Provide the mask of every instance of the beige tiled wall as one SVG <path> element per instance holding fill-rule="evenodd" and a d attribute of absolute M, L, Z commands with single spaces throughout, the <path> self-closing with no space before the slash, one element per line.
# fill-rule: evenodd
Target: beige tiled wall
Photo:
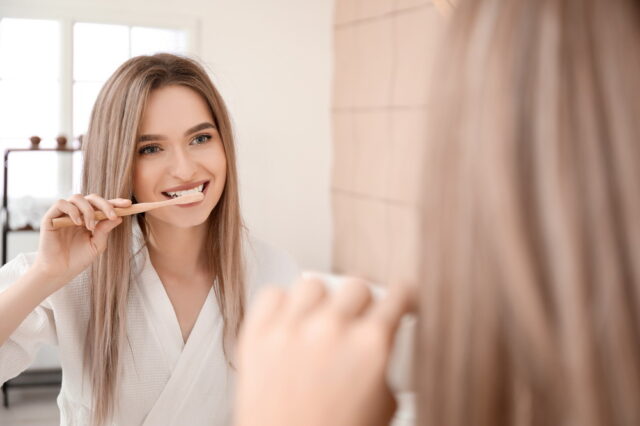
<path fill-rule="evenodd" d="M 335 60 L 333 95 L 333 150 L 332 201 L 334 228 L 333 241 L 333 266 L 335 272 L 357 275 L 382 283 L 415 278 L 418 265 L 417 251 L 419 218 L 417 201 L 422 155 L 426 142 L 426 98 L 437 44 L 444 25 L 444 18 L 430 0 L 336 0 L 334 40 Z"/>

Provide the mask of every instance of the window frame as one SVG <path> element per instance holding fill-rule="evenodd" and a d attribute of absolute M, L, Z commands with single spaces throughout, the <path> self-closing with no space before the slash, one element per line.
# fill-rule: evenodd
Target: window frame
<path fill-rule="evenodd" d="M 75 23 L 86 23 L 107 24 L 159 28 L 185 31 L 186 37 L 186 54 L 201 57 L 201 29 L 200 18 L 195 15 L 144 10 L 119 5 L 119 7 L 104 5 L 62 4 L 41 4 L 35 5 L 11 3 L 10 1 L 0 6 L 0 18 L 34 19 L 57 20 L 60 24 L 60 99 L 60 113 L 59 134 L 66 136 L 70 143 L 79 135 L 73 135 L 73 87 L 74 83 L 73 68 L 73 28 Z M 58 156 L 58 189 L 73 188 L 73 181 L 72 160 L 71 156 Z M 25 146 L 29 143 L 25 139 Z"/>
<path fill-rule="evenodd" d="M 74 5 L 10 5 L 3 5 L 0 11 L 0 18 L 39 19 L 56 20 L 60 22 L 60 50 L 61 54 L 60 69 L 60 134 L 65 134 L 70 141 L 78 135 L 73 135 L 73 27 L 75 23 L 90 23 L 148 27 L 181 30 L 186 33 L 186 50 L 189 55 L 201 56 L 200 19 L 194 16 L 134 10 L 125 10 L 121 7 Z"/>

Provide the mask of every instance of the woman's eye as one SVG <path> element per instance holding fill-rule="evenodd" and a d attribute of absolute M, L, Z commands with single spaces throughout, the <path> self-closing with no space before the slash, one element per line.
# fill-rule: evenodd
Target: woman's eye
<path fill-rule="evenodd" d="M 192 141 L 193 142 L 195 142 L 195 144 L 201 144 L 205 143 L 211 139 L 212 137 L 211 135 L 207 134 L 202 134 L 204 135 L 199 135 L 195 137 Z"/>
<path fill-rule="evenodd" d="M 149 145 L 144 147 L 139 150 L 139 154 L 145 155 L 146 154 L 152 154 L 158 152 L 159 152 L 160 149 L 159 146 L 153 145 Z"/>

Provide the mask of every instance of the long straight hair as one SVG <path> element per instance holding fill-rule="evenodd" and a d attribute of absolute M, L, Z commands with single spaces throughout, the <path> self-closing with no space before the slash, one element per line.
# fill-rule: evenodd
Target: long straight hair
<path fill-rule="evenodd" d="M 227 171 L 225 187 L 218 203 L 208 219 L 208 233 L 204 247 L 210 272 L 216 279 L 214 290 L 224 321 L 223 344 L 226 352 L 229 344 L 236 336 L 244 313 L 245 299 L 244 270 L 241 245 L 243 228 L 239 206 L 238 184 L 234 143 L 229 115 L 223 100 L 204 70 L 197 62 L 188 58 L 167 54 L 134 57 L 119 67 L 106 83 L 99 94 L 92 113 L 88 131 L 83 141 L 84 160 L 82 190 L 84 194 L 94 193 L 106 198 L 132 198 L 135 148 L 143 113 L 148 97 L 153 90 L 170 85 L 180 85 L 194 90 L 207 102 L 222 140 L 226 157 Z M 106 250 L 91 266 L 90 316 L 87 335 L 86 360 L 90 374 L 93 393 L 93 424 L 104 424 L 113 413 L 119 374 L 120 351 L 125 334 L 127 300 L 133 275 L 132 224 L 133 217 L 123 217 L 123 223 L 111 232 Z M 139 222 L 145 235 L 144 220 Z"/>
<path fill-rule="evenodd" d="M 424 262 L 418 345 L 418 424 L 431 426 L 476 425 L 640 425 L 640 3 L 634 0 L 461 0 L 452 18 L 432 94 L 431 131 L 424 175 Z"/>

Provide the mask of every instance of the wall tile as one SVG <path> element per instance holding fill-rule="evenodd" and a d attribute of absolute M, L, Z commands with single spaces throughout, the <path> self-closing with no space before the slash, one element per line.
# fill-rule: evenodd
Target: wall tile
<path fill-rule="evenodd" d="M 356 161 L 358 157 L 358 146 L 355 131 L 355 113 L 350 110 L 339 110 L 332 113 L 333 120 L 332 125 L 333 137 L 332 187 L 347 191 L 355 191 L 356 166 Z"/>
<path fill-rule="evenodd" d="M 432 0 L 396 0 L 395 4 L 395 8 L 396 10 L 400 10 L 409 8 L 413 8 L 421 6 L 431 6 L 432 4 Z"/>
<path fill-rule="evenodd" d="M 381 201 L 364 198 L 358 198 L 356 201 L 356 217 L 354 230 L 356 247 L 353 268 L 353 272 L 358 276 L 376 282 L 383 282 L 387 275 L 388 265 L 388 241 L 389 237 L 386 216 L 387 210 L 385 204 Z"/>
<path fill-rule="evenodd" d="M 393 36 L 392 17 L 390 17 L 361 24 L 356 26 L 356 46 L 358 55 L 356 65 L 356 76 L 353 82 L 354 86 L 354 107 L 388 107 L 391 98 L 393 57 Z"/>
<path fill-rule="evenodd" d="M 386 184 L 388 178 L 390 151 L 392 141 L 391 128 L 391 116 L 389 111 L 385 110 L 377 111 L 357 111 L 354 116 L 355 135 L 357 142 L 355 165 L 354 191 L 372 197 L 382 198 L 385 194 Z"/>
<path fill-rule="evenodd" d="M 387 15 L 395 10 L 396 6 L 395 4 L 395 0 L 359 0 L 359 5 L 357 14 L 359 19 L 367 19 L 379 17 Z"/>
<path fill-rule="evenodd" d="M 350 22 L 357 20 L 359 16 L 358 9 L 359 4 L 360 0 L 335 0 L 335 11 L 334 15 L 335 19 L 334 24 L 337 25 L 343 25 Z"/>
<path fill-rule="evenodd" d="M 436 48 L 446 20 L 429 0 L 337 0 L 336 9 L 333 131 L 334 144 L 332 205 L 334 225 L 334 272 L 358 276 L 384 284 L 400 280 L 418 279 L 420 230 L 420 212 L 417 206 L 421 184 L 424 152 L 428 142 L 426 134 L 427 114 L 426 103 Z"/>
<path fill-rule="evenodd" d="M 354 105 L 355 82 L 359 79 L 357 65 L 357 60 L 360 55 L 356 42 L 356 27 L 348 27 L 336 29 L 334 33 L 334 63 L 333 86 L 333 106 L 338 108 L 345 107 L 350 107 Z"/>
<path fill-rule="evenodd" d="M 419 106 L 427 104 L 427 98 L 432 76 L 432 69 L 438 49 L 438 41 L 444 27 L 445 20 L 434 7 L 425 7 L 409 12 L 395 14 L 396 38 L 394 42 L 396 53 L 396 58 L 393 88 L 393 105 L 406 106 Z"/>
<path fill-rule="evenodd" d="M 333 191 L 332 198 L 333 228 L 333 266 L 334 272 L 341 273 L 353 273 L 355 261 L 356 247 L 355 233 L 356 219 L 356 203 L 355 198 L 351 195 L 345 194 L 339 191 Z"/>
<path fill-rule="evenodd" d="M 388 229 L 389 237 L 387 251 L 389 258 L 388 270 L 386 280 L 387 283 L 402 282 L 415 282 L 418 278 L 419 269 L 421 261 L 420 245 L 421 237 L 420 233 L 421 213 L 418 207 L 413 206 L 391 205 L 387 205 Z"/>
<path fill-rule="evenodd" d="M 427 144 L 427 117 L 428 111 L 424 108 L 416 108 L 412 109 L 397 109 L 390 112 L 391 120 L 391 139 L 389 147 L 388 171 L 385 180 L 384 198 L 399 201 L 406 204 L 416 204 L 420 195 L 425 152 Z"/>

